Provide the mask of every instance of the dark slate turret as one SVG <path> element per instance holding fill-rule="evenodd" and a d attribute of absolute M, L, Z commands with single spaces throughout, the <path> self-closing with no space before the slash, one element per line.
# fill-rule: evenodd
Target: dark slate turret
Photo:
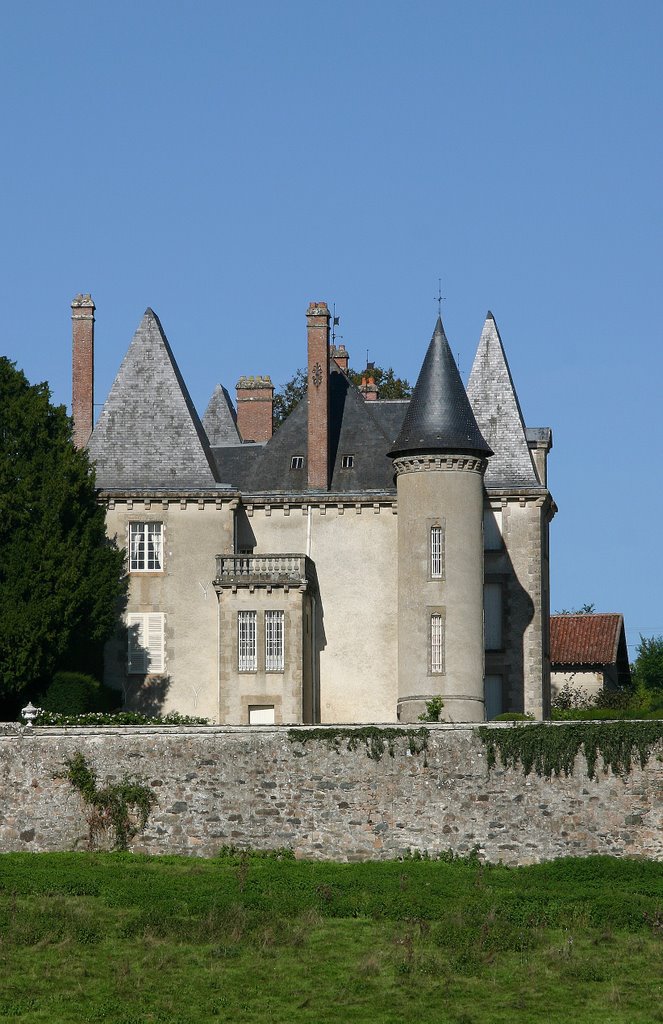
<path fill-rule="evenodd" d="M 457 453 L 490 456 L 492 451 L 481 434 L 446 337 L 440 316 L 439 316 L 399 435 L 390 454 L 393 457 L 416 452 L 441 453 Z"/>

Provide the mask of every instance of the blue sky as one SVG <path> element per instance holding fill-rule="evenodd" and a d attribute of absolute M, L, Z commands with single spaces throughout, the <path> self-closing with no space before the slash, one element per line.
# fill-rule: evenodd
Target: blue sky
<path fill-rule="evenodd" d="M 549 483 L 560 510 L 551 527 L 552 608 L 595 603 L 598 610 L 625 612 L 631 655 L 639 633 L 663 633 L 659 533 L 662 351 L 661 300 L 663 5 L 653 2 L 536 2 L 310 1 L 74 3 L 4 3 L 0 39 L 0 122 L 4 153 L 0 171 L 3 272 L 0 276 L 2 349 L 34 381 L 48 379 L 56 402 L 70 401 L 70 300 L 77 291 L 91 291 L 96 302 L 96 398 L 102 402 L 146 305 L 158 312 L 200 413 L 218 380 L 232 390 L 240 374 L 268 373 L 281 385 L 305 359 L 305 308 L 311 299 L 335 302 L 352 363 L 359 369 L 366 355 L 415 381 L 438 312 L 434 297 L 441 276 L 445 328 L 466 379 L 488 308 L 498 321 L 527 424 L 554 428 Z"/>

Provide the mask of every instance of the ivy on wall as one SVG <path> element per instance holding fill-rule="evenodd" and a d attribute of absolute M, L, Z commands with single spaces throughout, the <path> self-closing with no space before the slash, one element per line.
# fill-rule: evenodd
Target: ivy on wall
<path fill-rule="evenodd" d="M 98 835 L 112 828 L 114 835 L 114 849 L 126 850 L 133 837 L 145 827 L 150 813 L 156 802 L 156 796 L 150 788 L 136 779 L 126 777 L 117 783 L 98 788 L 95 774 L 80 751 L 65 761 L 66 772 L 65 777 L 90 807 L 88 819 L 90 845 L 93 845 Z"/>
<path fill-rule="evenodd" d="M 563 773 L 569 776 L 573 771 L 576 757 L 582 749 L 585 756 L 589 778 L 595 778 L 599 753 L 603 760 L 603 771 L 607 773 L 609 767 L 617 775 L 629 773 L 635 759 L 643 769 L 648 762 L 653 746 L 663 739 L 663 721 L 618 721 L 614 722 L 580 722 L 561 725 L 539 724 L 503 729 L 497 729 L 481 726 L 477 731 L 486 748 L 489 770 L 496 766 L 498 758 L 504 768 L 514 768 L 521 764 L 525 776 L 533 771 L 546 778 Z"/>
<path fill-rule="evenodd" d="M 429 734 L 429 730 L 424 727 L 415 729 L 393 728 L 381 728 L 373 726 L 355 728 L 333 727 L 299 729 L 289 729 L 287 738 L 293 743 L 326 742 L 329 749 L 340 753 L 341 743 L 345 740 L 347 751 L 353 751 L 365 744 L 367 756 L 372 760 L 379 761 L 387 750 L 391 757 L 395 757 L 395 741 L 404 737 L 407 741 L 409 754 L 424 753 L 424 765 Z"/>

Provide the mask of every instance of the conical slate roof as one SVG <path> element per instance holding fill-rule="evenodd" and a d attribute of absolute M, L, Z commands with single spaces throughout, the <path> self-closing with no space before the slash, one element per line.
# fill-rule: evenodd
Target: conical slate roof
<path fill-rule="evenodd" d="M 207 439 L 157 316 L 148 308 L 125 356 L 89 442 L 89 454 L 96 467 L 96 483 L 103 490 L 130 489 L 194 489 L 214 487 L 216 483 Z"/>
<path fill-rule="evenodd" d="M 392 457 L 411 452 L 470 453 L 489 456 L 492 452 L 483 437 L 476 421 L 445 334 L 441 319 L 439 316 L 399 435 L 390 453 Z"/>
<path fill-rule="evenodd" d="M 229 393 L 221 384 L 217 384 L 204 414 L 202 423 L 210 443 L 212 447 L 234 446 L 242 443 L 236 424 L 236 416 Z"/>
<path fill-rule="evenodd" d="M 469 379 L 467 392 L 474 414 L 482 432 L 495 452 L 486 471 L 485 480 L 486 486 L 507 487 L 539 487 L 526 438 L 524 422 L 505 353 L 493 315 L 489 312 L 486 318 L 478 348 Z"/>

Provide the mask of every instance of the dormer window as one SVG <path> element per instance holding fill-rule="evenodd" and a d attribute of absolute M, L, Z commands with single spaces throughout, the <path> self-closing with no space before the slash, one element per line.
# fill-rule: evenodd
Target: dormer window
<path fill-rule="evenodd" d="M 354 466 L 354 454 L 347 454 L 342 456 L 342 469 L 352 469 Z"/>
<path fill-rule="evenodd" d="M 302 470 L 304 465 L 304 456 L 293 456 L 291 459 L 291 470 Z"/>

